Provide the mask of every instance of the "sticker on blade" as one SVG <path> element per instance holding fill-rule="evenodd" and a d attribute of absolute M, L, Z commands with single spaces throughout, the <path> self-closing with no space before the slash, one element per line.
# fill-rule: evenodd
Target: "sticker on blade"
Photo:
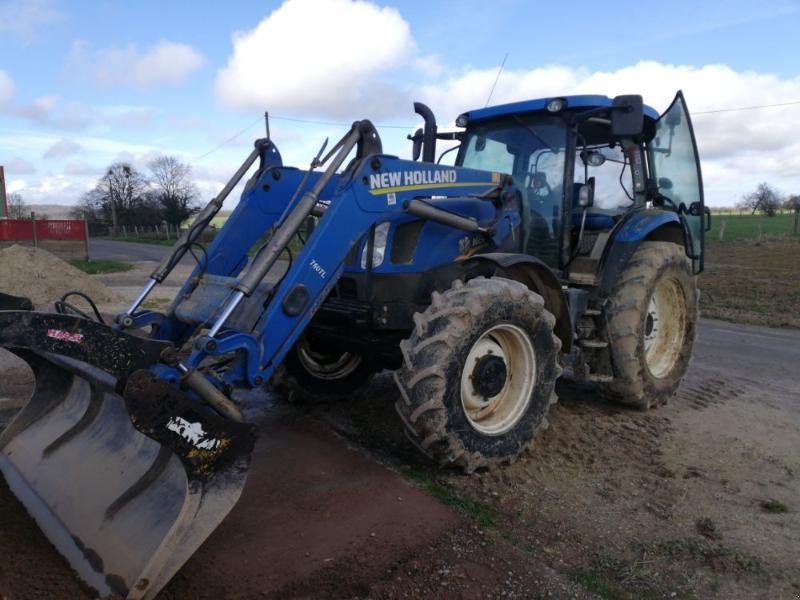
<path fill-rule="evenodd" d="M 200 423 L 192 423 L 178 416 L 171 418 L 165 427 L 179 435 L 196 447 L 205 450 L 216 450 L 221 444 L 220 440 L 206 438 L 206 433 Z"/>
<path fill-rule="evenodd" d="M 70 332 L 62 330 L 56 329 L 47 329 L 46 336 L 57 340 L 66 341 L 74 343 L 81 343 L 84 337 L 83 334 Z"/>

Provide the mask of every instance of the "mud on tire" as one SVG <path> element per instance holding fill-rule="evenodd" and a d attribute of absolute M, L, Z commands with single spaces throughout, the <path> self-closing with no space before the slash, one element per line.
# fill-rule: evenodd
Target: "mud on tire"
<path fill-rule="evenodd" d="M 681 246 L 667 242 L 643 242 L 636 251 L 613 289 L 606 308 L 606 326 L 616 378 L 611 382 L 597 386 L 601 395 L 611 401 L 645 410 L 665 403 L 676 390 L 688 367 L 696 332 L 699 294 L 691 265 Z"/>
<path fill-rule="evenodd" d="M 545 309 L 543 298 L 518 282 L 506 279 L 480 277 L 465 283 L 457 280 L 450 290 L 432 295 L 432 303 L 425 312 L 414 314 L 415 327 L 410 337 L 402 342 L 403 366 L 393 375 L 401 393 L 396 408 L 404 423 L 409 439 L 426 454 L 441 464 L 452 464 L 468 472 L 512 460 L 531 444 L 537 431 L 547 426 L 546 415 L 551 404 L 556 401 L 553 385 L 561 372 L 558 360 L 561 342 L 553 333 L 555 318 Z M 462 397 L 464 364 L 468 362 L 477 370 L 474 351 L 482 343 L 491 349 L 494 339 L 502 341 L 498 332 L 508 336 L 510 349 L 517 343 L 524 355 L 533 355 L 527 386 L 520 387 L 521 368 L 514 372 L 514 351 L 504 358 L 509 361 L 508 377 L 495 385 L 504 387 L 498 393 L 496 388 L 484 395 L 486 402 L 506 397 L 507 386 L 516 385 L 529 393 L 519 395 L 525 402 L 493 431 L 480 431 L 489 428 L 473 418 L 475 411 L 469 412 Z M 473 402 L 473 390 L 463 395 Z M 501 408 L 488 409 L 500 414 Z M 486 359 L 490 352 L 477 360 Z"/>

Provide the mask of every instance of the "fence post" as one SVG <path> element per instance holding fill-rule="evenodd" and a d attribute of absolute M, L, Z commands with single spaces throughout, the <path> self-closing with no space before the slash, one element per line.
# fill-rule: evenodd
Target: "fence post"
<path fill-rule="evenodd" d="M 124 224 L 122 227 L 123 232 L 123 236 L 126 240 L 127 238 L 127 232 L 126 227 Z"/>
<path fill-rule="evenodd" d="M 31 211 L 31 217 L 33 237 L 33 242 L 34 248 L 38 248 L 38 241 L 37 236 L 36 221 L 35 212 Z"/>
<path fill-rule="evenodd" d="M 89 230 L 88 221 L 85 216 L 83 221 L 84 225 L 85 248 L 86 260 L 88 261 L 90 260 L 89 251 Z"/>
<path fill-rule="evenodd" d="M 798 222 L 800 219 L 800 210 L 795 210 L 795 211 L 794 225 L 793 232 L 796 237 L 798 234 Z"/>

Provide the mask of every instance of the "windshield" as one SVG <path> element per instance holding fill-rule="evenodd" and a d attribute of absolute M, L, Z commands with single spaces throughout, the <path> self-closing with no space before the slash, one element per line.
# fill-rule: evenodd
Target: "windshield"
<path fill-rule="evenodd" d="M 537 257 L 552 266 L 558 266 L 558 254 L 560 246 L 561 214 L 567 138 L 567 129 L 562 119 L 554 116 L 540 115 L 505 118 L 473 126 L 468 129 L 459 158 L 460 165 L 464 167 L 510 174 L 523 195 L 523 237 L 524 251 Z"/>

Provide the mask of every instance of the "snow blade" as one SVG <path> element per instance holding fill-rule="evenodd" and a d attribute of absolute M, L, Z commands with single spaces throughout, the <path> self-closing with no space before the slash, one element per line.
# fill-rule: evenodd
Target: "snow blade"
<path fill-rule="evenodd" d="M 126 382 L 124 397 L 115 392 L 116 379 L 100 369 L 60 356 L 15 349 L 32 367 L 37 385 L 30 400 L 0 436 L 0 467 L 9 485 L 50 540 L 100 597 L 152 598 L 163 587 L 232 509 L 244 486 L 255 439 L 254 427 L 227 420 L 145 371 L 134 372 Z"/>

